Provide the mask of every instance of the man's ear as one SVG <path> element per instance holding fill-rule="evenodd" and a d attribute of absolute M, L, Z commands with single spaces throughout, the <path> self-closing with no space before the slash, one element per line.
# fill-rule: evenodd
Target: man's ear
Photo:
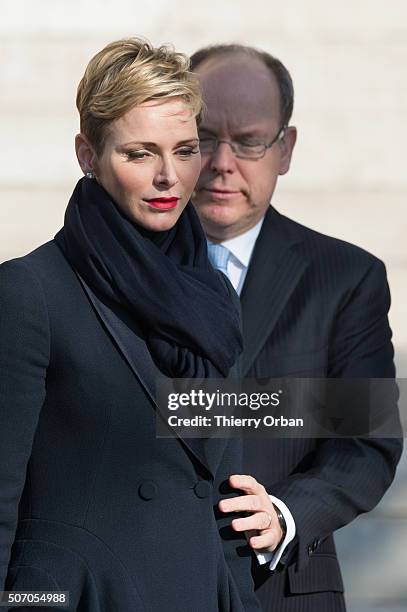
<path fill-rule="evenodd" d="M 294 147 L 296 142 L 297 136 L 297 130 L 294 126 L 290 126 L 286 128 L 284 136 L 279 142 L 279 145 L 281 149 L 281 155 L 280 164 L 279 175 L 283 175 L 287 173 L 290 167 L 291 160 Z"/>
<path fill-rule="evenodd" d="M 96 154 L 92 146 L 84 134 L 80 133 L 75 136 L 75 149 L 78 161 L 80 166 L 82 170 L 85 175 L 89 172 L 96 174 Z"/>

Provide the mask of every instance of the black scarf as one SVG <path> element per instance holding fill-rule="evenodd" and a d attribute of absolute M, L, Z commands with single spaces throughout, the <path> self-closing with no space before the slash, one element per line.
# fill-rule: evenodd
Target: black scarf
<path fill-rule="evenodd" d="M 124 308 L 135 322 L 157 367 L 167 376 L 174 378 L 186 378 L 225 377 L 241 352 L 242 346 L 238 312 L 231 299 L 224 280 L 208 261 L 206 240 L 193 205 L 189 202 L 174 227 L 167 231 L 157 232 L 149 231 L 127 219 L 108 194 L 94 179 L 82 178 L 77 184 L 66 209 L 64 228 L 54 237 L 72 266 L 95 293 L 112 306 Z"/>

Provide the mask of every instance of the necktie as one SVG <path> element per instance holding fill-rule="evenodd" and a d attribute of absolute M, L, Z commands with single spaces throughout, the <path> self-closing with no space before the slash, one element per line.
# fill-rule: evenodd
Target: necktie
<path fill-rule="evenodd" d="M 210 261 L 213 266 L 222 272 L 228 277 L 229 277 L 227 269 L 227 266 L 231 253 L 227 248 L 220 244 L 215 244 L 208 242 L 208 256 Z"/>

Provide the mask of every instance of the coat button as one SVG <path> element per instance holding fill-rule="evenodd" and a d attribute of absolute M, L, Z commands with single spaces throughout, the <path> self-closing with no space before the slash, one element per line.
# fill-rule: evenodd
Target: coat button
<path fill-rule="evenodd" d="M 139 496 L 146 501 L 154 499 L 157 495 L 158 491 L 157 485 L 151 480 L 144 480 L 140 485 L 138 489 Z"/>
<path fill-rule="evenodd" d="M 208 498 L 211 492 L 211 486 L 207 481 L 203 480 L 200 480 L 194 487 L 194 491 L 198 498 Z"/>

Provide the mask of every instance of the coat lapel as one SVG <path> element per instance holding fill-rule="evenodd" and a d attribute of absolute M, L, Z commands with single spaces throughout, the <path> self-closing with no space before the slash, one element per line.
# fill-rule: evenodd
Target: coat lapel
<path fill-rule="evenodd" d="M 162 374 L 155 365 L 143 340 L 137 336 L 121 318 L 99 299 L 82 278 L 77 275 L 94 309 L 125 359 L 149 398 L 153 406 L 157 411 L 156 392 L 156 381 Z M 210 473 L 214 476 L 225 446 L 225 441 L 221 439 L 215 440 L 208 440 L 200 438 L 182 438 L 174 431 L 175 435 L 179 438 L 182 444 L 186 446 Z"/>
<path fill-rule="evenodd" d="M 270 335 L 292 293 L 302 276 L 308 264 L 303 255 L 297 250 L 296 245 L 301 242 L 301 236 L 299 232 L 293 232 L 287 219 L 278 213 L 274 208 L 270 207 L 266 214 L 259 236 L 256 242 L 241 295 L 244 345 L 245 349 L 242 360 L 242 372 L 245 376 Z"/>

